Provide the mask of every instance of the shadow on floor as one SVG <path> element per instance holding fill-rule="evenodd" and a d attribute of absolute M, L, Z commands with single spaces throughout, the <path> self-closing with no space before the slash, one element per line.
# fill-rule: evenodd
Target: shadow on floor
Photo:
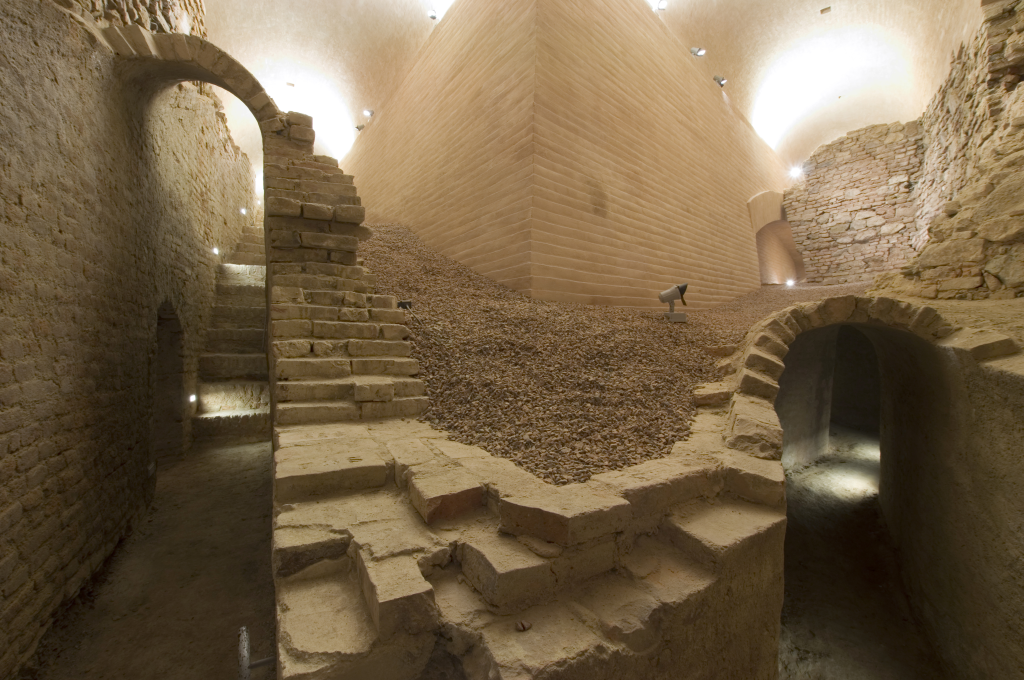
<path fill-rule="evenodd" d="M 831 428 L 829 454 L 807 468 L 787 472 L 788 523 L 785 547 L 785 591 L 779 657 L 780 680 L 941 680 L 948 677 L 912 616 L 900 580 L 895 552 L 878 509 L 878 439 L 834 424 Z"/>
<path fill-rule="evenodd" d="M 274 648 L 274 594 L 271 573 L 271 446 L 269 442 L 251 444 L 197 444 L 186 458 L 159 471 L 154 504 L 148 515 L 120 545 L 94 580 L 61 614 L 43 640 L 24 677 L 41 680 L 161 678 L 159 679 L 237 678 L 237 636 L 240 625 L 249 627 L 253 660 L 272 655 Z M 273 668 L 253 670 L 253 680 L 275 677 Z"/>

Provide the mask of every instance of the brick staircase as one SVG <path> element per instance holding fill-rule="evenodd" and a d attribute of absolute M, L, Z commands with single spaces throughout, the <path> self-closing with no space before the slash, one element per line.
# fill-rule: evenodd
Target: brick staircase
<path fill-rule="evenodd" d="M 197 414 L 193 418 L 193 430 L 197 437 L 215 437 L 270 438 L 270 392 L 265 345 L 267 296 L 265 284 L 266 270 L 262 226 L 247 226 L 233 251 L 218 268 L 215 299 L 211 324 L 208 330 L 206 351 L 200 358 Z"/>

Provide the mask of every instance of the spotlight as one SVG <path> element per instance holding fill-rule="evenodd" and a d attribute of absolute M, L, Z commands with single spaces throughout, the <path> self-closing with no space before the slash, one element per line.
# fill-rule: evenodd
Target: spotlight
<path fill-rule="evenodd" d="M 369 109 L 365 109 L 362 114 L 368 118 L 373 116 L 374 115 L 374 111 Z"/>
<path fill-rule="evenodd" d="M 215 247 L 212 250 L 213 254 L 215 255 L 219 255 L 219 249 Z"/>
<path fill-rule="evenodd" d="M 725 84 L 728 82 L 727 79 L 721 76 L 715 75 L 713 79 L 719 86 L 724 88 Z"/>
<path fill-rule="evenodd" d="M 687 282 L 672 287 L 658 294 L 658 297 L 661 302 L 669 304 L 669 312 L 664 315 L 667 320 L 674 323 L 679 323 L 686 322 L 687 318 L 685 313 L 679 312 L 675 312 L 675 301 L 680 301 L 684 306 L 686 305 L 685 296 L 688 286 Z"/>
<path fill-rule="evenodd" d="M 791 279 L 789 280 L 787 280 L 786 283 L 787 287 L 792 287 L 795 285 L 795 281 Z"/>
<path fill-rule="evenodd" d="M 247 212 L 246 208 L 242 208 L 241 207 L 240 212 L 242 215 L 246 215 L 247 213 Z"/>
<path fill-rule="evenodd" d="M 436 10 L 432 7 L 428 12 L 428 17 L 432 20 L 436 20 L 437 16 Z"/>
<path fill-rule="evenodd" d="M 356 130 L 360 132 L 364 129 L 365 125 L 361 124 L 355 127 Z"/>
<path fill-rule="evenodd" d="M 195 394 L 191 394 L 193 395 L 190 395 L 189 400 L 190 403 L 195 403 L 197 399 L 197 397 Z"/>
<path fill-rule="evenodd" d="M 703 57 L 706 53 L 706 49 L 697 47 L 692 47 L 690 50 L 691 54 L 696 57 Z"/>
<path fill-rule="evenodd" d="M 802 168 L 798 166 L 795 166 L 790 169 L 789 173 L 790 177 L 795 179 L 800 178 L 803 174 Z"/>
<path fill-rule="evenodd" d="M 659 0 L 657 7 L 657 10 L 667 10 L 668 0 Z"/>

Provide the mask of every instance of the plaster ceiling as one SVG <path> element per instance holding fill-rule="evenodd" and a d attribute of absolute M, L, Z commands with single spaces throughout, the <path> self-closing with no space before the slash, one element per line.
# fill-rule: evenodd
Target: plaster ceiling
<path fill-rule="evenodd" d="M 818 146 L 866 125 L 912 120 L 920 116 L 948 72 L 952 54 L 979 29 L 982 17 L 979 0 L 669 0 L 667 9 L 659 13 L 669 28 L 688 47 L 701 46 L 708 51 L 700 60 L 710 79 L 715 74 L 727 78 L 726 94 L 760 134 L 788 163 L 798 163 L 809 157 Z"/>
<path fill-rule="evenodd" d="M 951 54 L 978 29 L 981 19 L 980 0 L 668 0 L 666 9 L 657 13 L 685 47 L 698 46 L 708 49 L 700 64 L 710 78 L 715 74 L 728 78 L 724 94 L 787 163 L 801 163 L 820 145 L 865 125 L 917 119 L 948 71 Z M 354 139 L 356 124 L 367 123 L 363 109 L 379 110 L 410 68 L 435 24 L 426 11 L 433 7 L 441 20 L 452 0 L 206 0 L 209 39 L 247 65 L 281 107 L 312 114 L 317 124 L 317 151 L 342 158 Z M 241 103 L 224 94 L 230 127 L 240 146 L 258 163 L 259 131 Z M 658 0 L 624 0 L 657 5 Z"/>

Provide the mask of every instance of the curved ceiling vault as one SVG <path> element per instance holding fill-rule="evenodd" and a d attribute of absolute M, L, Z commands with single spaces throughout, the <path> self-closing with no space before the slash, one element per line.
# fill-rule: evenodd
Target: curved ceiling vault
<path fill-rule="evenodd" d="M 917 119 L 948 71 L 951 54 L 978 29 L 981 19 L 980 0 L 668 0 L 659 17 L 685 46 L 700 46 L 708 51 L 699 64 L 708 74 L 729 78 L 724 94 L 787 163 L 801 163 L 820 145 L 866 125 Z M 283 109 L 301 110 L 314 116 L 322 133 L 317 145 L 318 152 L 343 158 L 354 138 L 356 125 L 368 122 L 362 110 L 380 108 L 410 69 L 436 22 L 427 16 L 433 8 L 440 19 L 454 0 L 233 0 L 206 0 L 209 38 L 249 68 Z M 239 103 L 226 101 L 228 118 L 240 146 L 252 156 L 259 155 L 258 129 L 245 130 L 249 122 Z M 633 0 L 656 5 L 656 0 Z"/>
<path fill-rule="evenodd" d="M 800 163 L 819 146 L 866 125 L 912 120 L 920 116 L 948 72 L 952 53 L 981 26 L 981 0 L 692 0 L 670 0 L 662 15 L 669 28 L 686 45 L 704 47 L 708 53 L 701 60 L 709 78 L 716 74 L 727 78 L 726 95 L 787 163 Z"/>

